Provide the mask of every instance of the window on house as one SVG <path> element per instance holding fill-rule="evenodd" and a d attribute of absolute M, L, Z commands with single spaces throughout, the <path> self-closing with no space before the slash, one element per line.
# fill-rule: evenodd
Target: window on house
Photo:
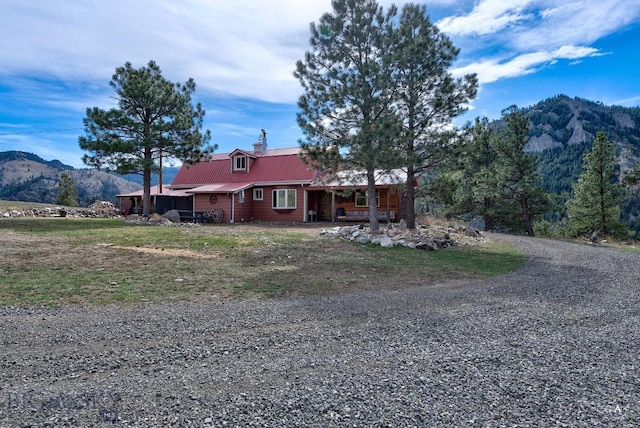
<path fill-rule="evenodd" d="M 235 156 L 234 159 L 234 170 L 246 170 L 246 156 Z"/>
<path fill-rule="evenodd" d="M 278 189 L 273 191 L 273 198 L 272 207 L 275 209 L 296 209 L 296 189 Z"/>
<path fill-rule="evenodd" d="M 263 200 L 263 189 L 261 188 L 257 188 L 253 189 L 253 200 Z"/>
<path fill-rule="evenodd" d="M 355 206 L 358 207 L 367 207 L 369 206 L 368 201 L 368 191 L 360 190 L 356 190 L 355 193 Z M 376 207 L 379 207 L 379 201 L 380 191 L 376 189 Z"/>

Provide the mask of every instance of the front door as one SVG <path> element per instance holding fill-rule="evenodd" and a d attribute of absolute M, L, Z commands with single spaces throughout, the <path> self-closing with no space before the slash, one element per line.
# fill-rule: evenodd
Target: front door
<path fill-rule="evenodd" d="M 318 221 L 332 221 L 331 202 L 331 193 L 327 191 L 319 191 L 318 194 Z"/>

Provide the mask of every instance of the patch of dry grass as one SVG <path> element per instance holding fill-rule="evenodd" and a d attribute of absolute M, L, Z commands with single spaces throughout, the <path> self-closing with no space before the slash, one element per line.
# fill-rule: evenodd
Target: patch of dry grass
<path fill-rule="evenodd" d="M 10 305 L 133 302 L 245 298 L 251 299 L 276 296 L 323 295 L 366 289 L 386 289 L 433 284 L 452 279 L 481 277 L 506 272 L 523 264 L 524 256 L 504 246 L 489 246 L 474 248 L 455 248 L 431 252 L 402 248 L 384 249 L 320 236 L 318 228 L 269 227 L 218 225 L 195 227 L 152 227 L 125 225 L 121 219 L 16 219 L 0 220 L 0 246 L 2 253 L 0 264 L 0 305 Z"/>

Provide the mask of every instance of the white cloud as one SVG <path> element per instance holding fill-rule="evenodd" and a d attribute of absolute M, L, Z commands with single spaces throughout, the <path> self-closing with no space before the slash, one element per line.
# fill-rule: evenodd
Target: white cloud
<path fill-rule="evenodd" d="M 481 35 L 493 33 L 531 18 L 530 14 L 524 12 L 526 6 L 533 0 L 483 0 L 478 2 L 469 14 L 461 16 L 447 17 L 437 22 L 436 25 L 444 32 L 459 35 L 466 35 L 477 34 Z"/>
<path fill-rule="evenodd" d="M 4 4 L 0 20 L 0 75 L 48 75 L 71 81 L 78 79 L 108 83 L 115 68 L 129 61 L 135 66 L 143 66 L 151 59 L 155 60 L 169 79 L 179 82 L 193 76 L 200 90 L 220 92 L 272 101 L 295 101 L 300 90 L 299 84 L 292 75 L 296 60 L 302 58 L 308 46 L 309 24 L 331 9 L 330 0 L 305 1 L 304 8 L 295 0 L 238 0 L 233 2 L 194 0 L 176 2 L 169 0 L 154 0 L 98 2 L 55 1 L 37 0 L 26 2 L 12 0 Z"/>
<path fill-rule="evenodd" d="M 616 105 L 630 107 L 638 107 L 639 104 L 640 106 L 640 95 L 630 97 L 613 101 L 609 104 L 614 105 Z"/>
<path fill-rule="evenodd" d="M 531 50 L 566 45 L 588 45 L 601 38 L 617 31 L 636 21 L 640 18 L 640 2 L 625 0 L 582 0 L 569 3 L 559 0 L 540 2 L 553 6 L 542 10 L 539 14 L 540 18 L 536 25 L 528 25 L 518 29 L 510 38 L 510 42 L 515 48 Z"/>
<path fill-rule="evenodd" d="M 562 59 L 571 60 L 602 55 L 597 49 L 583 46 L 564 46 L 552 51 L 541 51 L 523 54 L 514 57 L 507 60 L 495 59 L 486 59 L 452 70 L 453 76 L 461 76 L 470 73 L 477 73 L 480 84 L 489 83 L 502 79 L 526 75 L 536 72 L 541 67 L 547 64 L 553 64 Z"/>
<path fill-rule="evenodd" d="M 458 36 L 491 36 L 490 43 L 506 45 L 516 49 L 528 51 L 553 48 L 564 45 L 587 45 L 640 19 L 640 2 L 625 0 L 581 0 L 570 2 L 562 0 L 479 0 L 468 14 L 452 16 L 440 20 L 436 24 L 443 32 Z"/>
<path fill-rule="evenodd" d="M 468 14 L 453 16 L 440 20 L 437 24 L 441 30 L 457 37 L 457 41 L 461 43 L 467 64 L 453 70 L 454 74 L 478 73 L 480 83 L 490 83 L 501 79 L 532 74 L 546 66 L 553 66 L 560 60 L 569 60 L 571 65 L 578 64 L 584 58 L 606 54 L 590 46 L 596 40 L 622 29 L 640 18 L 640 2 L 632 2 L 625 0 L 576 0 L 569 2 L 562 0 L 479 0 Z"/>

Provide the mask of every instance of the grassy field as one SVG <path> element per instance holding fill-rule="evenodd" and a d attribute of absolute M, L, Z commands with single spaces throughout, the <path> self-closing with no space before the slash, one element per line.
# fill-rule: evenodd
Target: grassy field
<path fill-rule="evenodd" d="M 215 299 L 251 299 L 278 296 L 327 295 L 365 289 L 390 289 L 432 284 L 450 279 L 479 278 L 500 274 L 516 269 L 524 263 L 525 257 L 510 247 L 497 243 L 473 247 L 457 247 L 431 252 L 401 248 L 385 249 L 371 245 L 363 245 L 319 236 L 318 229 L 300 228 L 257 227 L 249 225 L 206 225 L 198 227 L 165 227 L 128 225 L 119 219 L 29 218 L 0 219 L 0 305 L 44 305 L 128 303 Z"/>

